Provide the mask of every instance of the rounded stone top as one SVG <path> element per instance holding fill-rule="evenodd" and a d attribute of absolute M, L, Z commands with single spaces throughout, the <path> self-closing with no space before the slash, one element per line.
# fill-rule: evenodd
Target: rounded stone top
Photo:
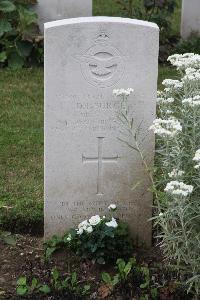
<path fill-rule="evenodd" d="M 150 22 L 136 19 L 125 18 L 119 17 L 95 16 L 97 17 L 88 17 L 72 18 L 59 20 L 45 23 L 44 26 L 45 29 L 53 28 L 61 26 L 77 24 L 86 23 L 115 23 L 128 24 L 132 24 L 138 26 L 142 26 L 150 28 L 154 28 L 158 30 L 159 30 L 158 24 Z"/>

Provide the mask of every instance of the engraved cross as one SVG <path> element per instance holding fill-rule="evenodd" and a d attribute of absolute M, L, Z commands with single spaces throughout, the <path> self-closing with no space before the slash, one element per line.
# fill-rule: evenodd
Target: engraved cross
<path fill-rule="evenodd" d="M 98 168 L 97 185 L 97 195 L 103 195 L 102 189 L 103 183 L 103 163 L 117 163 L 117 161 L 119 157 L 118 156 L 112 157 L 104 157 L 103 154 L 103 141 L 104 137 L 98 137 L 98 156 L 96 157 L 87 157 L 83 155 L 82 156 L 82 162 L 85 163 L 96 163 L 98 164 Z"/>

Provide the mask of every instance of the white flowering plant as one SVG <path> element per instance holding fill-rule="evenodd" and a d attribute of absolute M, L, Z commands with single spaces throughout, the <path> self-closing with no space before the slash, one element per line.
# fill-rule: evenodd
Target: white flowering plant
<path fill-rule="evenodd" d="M 123 138 L 118 138 L 124 143 L 139 154 L 145 170 L 149 175 L 152 185 L 152 190 L 155 195 L 155 204 L 157 212 L 154 218 L 159 242 L 167 261 L 177 269 L 180 280 L 183 280 L 189 291 L 194 291 L 198 296 L 200 292 L 200 193 L 200 55 L 189 53 L 181 55 L 177 54 L 170 56 L 167 60 L 178 69 L 179 75 L 177 79 L 166 79 L 162 82 L 164 87 L 162 91 L 158 91 L 157 102 L 158 111 L 157 118 L 149 128 L 156 136 L 156 146 L 155 165 L 154 169 L 150 168 L 147 162 L 138 136 L 139 128 L 135 128 L 134 119 L 130 110 L 128 96 L 135 91 L 130 88 L 126 90 L 122 89 L 113 91 L 113 95 L 121 99 L 121 110 L 118 115 L 122 130 Z"/>
<path fill-rule="evenodd" d="M 132 242 L 130 237 L 127 223 L 125 223 L 114 217 L 114 215 L 117 208 L 116 204 L 110 204 L 108 207 L 108 212 L 107 216 L 102 216 L 96 215 L 92 216 L 88 219 L 81 222 L 78 226 L 65 233 L 63 237 L 53 236 L 50 240 L 45 243 L 45 259 L 49 260 L 53 253 L 61 248 L 65 248 L 71 250 L 76 254 L 82 259 L 89 259 L 100 264 L 104 264 L 110 262 L 115 262 L 118 257 L 125 258 L 130 257 L 132 250 Z"/>
<path fill-rule="evenodd" d="M 119 257 L 126 257 L 131 254 L 132 246 L 127 224 L 120 221 L 113 216 L 114 212 L 117 208 L 115 204 L 111 204 L 108 208 L 109 211 L 108 216 L 104 216 L 102 217 L 98 215 L 93 216 L 87 220 L 82 221 L 77 228 L 70 231 L 71 238 L 70 242 L 71 248 L 77 255 L 83 259 L 89 259 L 101 264 L 115 261 Z"/>
<path fill-rule="evenodd" d="M 175 265 L 182 279 L 184 279 L 189 291 L 194 291 L 198 296 L 200 292 L 200 257 L 199 253 L 200 247 L 200 55 L 189 53 L 181 55 L 176 54 L 169 57 L 168 60 L 172 65 L 176 67 L 180 75 L 178 80 L 167 79 L 163 81 L 164 89 L 158 92 L 157 105 L 158 103 L 158 118 L 155 120 L 150 128 L 156 135 L 157 140 L 156 159 L 156 173 L 154 177 L 154 189 L 156 192 L 156 204 L 158 209 L 158 213 L 155 217 L 157 227 L 159 231 L 159 239 L 161 247 L 167 260 Z"/>

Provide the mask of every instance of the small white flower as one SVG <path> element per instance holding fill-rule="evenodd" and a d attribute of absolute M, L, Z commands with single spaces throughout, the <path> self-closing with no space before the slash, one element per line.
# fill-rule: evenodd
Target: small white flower
<path fill-rule="evenodd" d="M 169 174 L 168 172 L 168 176 L 171 178 L 181 177 L 181 176 L 185 174 L 185 172 L 181 170 L 175 169 L 173 169 Z"/>
<path fill-rule="evenodd" d="M 168 62 L 169 60 L 171 64 L 177 67 L 177 69 L 184 70 L 190 69 L 190 72 L 192 69 L 199 68 L 200 66 L 200 55 L 192 53 L 187 53 L 183 54 L 175 54 L 168 57 Z"/>
<path fill-rule="evenodd" d="M 164 79 L 162 83 L 165 87 L 166 85 L 166 88 L 171 89 L 178 90 L 182 88 L 183 87 L 183 83 L 181 81 L 177 80 L 169 79 L 165 79 L 165 81 Z"/>
<path fill-rule="evenodd" d="M 84 230 L 82 229 L 84 228 L 79 228 L 77 231 L 78 236 L 79 235 L 82 235 Z"/>
<path fill-rule="evenodd" d="M 112 220 L 109 222 L 104 223 L 107 225 L 105 226 L 116 228 L 118 227 L 118 225 L 115 218 L 112 217 Z"/>
<path fill-rule="evenodd" d="M 91 233 L 93 230 L 92 226 L 90 226 L 86 228 L 86 231 L 89 233 Z"/>
<path fill-rule="evenodd" d="M 157 119 L 153 121 L 153 124 L 149 129 L 154 131 L 155 134 L 157 134 L 162 137 L 173 137 L 179 133 L 181 130 L 182 132 L 182 127 L 180 123 L 177 119 L 173 118 L 165 120 L 161 119 Z"/>
<path fill-rule="evenodd" d="M 66 240 L 69 242 L 73 239 L 72 238 L 71 234 L 68 234 L 68 236 Z"/>
<path fill-rule="evenodd" d="M 158 90 L 157 93 L 157 97 L 162 97 L 163 93 L 163 92 Z"/>
<path fill-rule="evenodd" d="M 87 220 L 85 220 L 81 222 L 78 226 L 78 228 L 85 228 L 90 225 Z"/>
<path fill-rule="evenodd" d="M 174 98 L 170 97 L 172 98 L 167 98 L 166 101 L 168 103 L 173 103 L 174 102 Z"/>
<path fill-rule="evenodd" d="M 198 163 L 194 166 L 195 169 L 199 169 L 200 167 L 200 149 L 198 149 L 195 154 L 194 159 L 193 157 L 193 161 L 194 161 Z"/>
<path fill-rule="evenodd" d="M 200 163 L 194 166 L 195 169 L 199 169 L 200 167 Z"/>
<path fill-rule="evenodd" d="M 110 210 L 116 210 L 116 205 L 114 204 L 110 204 L 108 208 Z"/>
<path fill-rule="evenodd" d="M 88 222 L 88 220 L 85 220 L 81 222 L 78 226 L 77 233 L 78 235 L 82 235 L 84 231 L 87 231 L 87 229 L 90 225 Z"/>
<path fill-rule="evenodd" d="M 157 99 L 157 103 L 164 104 L 170 104 L 174 102 L 174 98 L 171 97 L 166 99 L 164 98 L 162 98 L 158 97 Z"/>
<path fill-rule="evenodd" d="M 92 216 L 89 220 L 90 225 L 95 226 L 99 224 L 101 220 L 101 219 L 99 215 L 94 215 L 96 216 Z"/>
<path fill-rule="evenodd" d="M 164 215 L 161 211 L 161 213 L 159 213 L 159 217 L 162 217 Z"/>
<path fill-rule="evenodd" d="M 196 96 L 184 99 L 182 101 L 183 104 L 187 104 L 188 106 L 193 107 L 200 106 L 200 95 L 196 95 Z"/>
<path fill-rule="evenodd" d="M 174 112 L 171 110 L 167 110 L 164 112 L 168 115 L 172 114 Z"/>
<path fill-rule="evenodd" d="M 178 181 L 172 181 L 168 183 L 167 184 L 164 190 L 164 191 L 172 195 L 177 196 L 181 196 L 186 197 L 193 192 L 193 186 L 191 185 L 187 185 L 182 182 Z"/>
<path fill-rule="evenodd" d="M 114 89 L 113 91 L 113 95 L 117 96 L 115 97 L 122 96 L 128 96 L 135 91 L 131 88 L 125 89 L 120 88 L 122 89 Z"/>

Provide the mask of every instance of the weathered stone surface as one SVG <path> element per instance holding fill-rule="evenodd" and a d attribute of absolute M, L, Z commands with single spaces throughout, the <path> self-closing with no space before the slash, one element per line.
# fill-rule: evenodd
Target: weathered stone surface
<path fill-rule="evenodd" d="M 67 18 L 82 17 L 92 16 L 92 0 L 38 0 L 38 4 L 34 7 L 38 15 L 39 26 L 41 31 L 43 32 L 44 28 L 44 23 Z"/>
<path fill-rule="evenodd" d="M 191 33 L 198 33 L 196 34 L 200 35 L 200 0 L 183 0 L 182 3 L 182 12 L 181 31 L 181 35 L 183 39 L 186 39 L 190 37 Z"/>
<path fill-rule="evenodd" d="M 151 216 L 152 196 L 148 190 L 150 183 L 138 153 L 133 151 L 119 140 L 121 127 L 116 121 L 120 103 L 112 94 L 112 89 L 134 87 L 134 93 L 130 95 L 129 104 L 133 113 L 135 127 L 140 126 L 139 139 L 148 163 L 152 166 L 154 153 L 154 135 L 148 129 L 155 117 L 158 58 L 158 37 L 159 33 L 157 25 L 147 22 L 122 18 L 97 17 L 62 20 L 45 24 L 45 234 L 46 238 L 56 234 L 61 234 L 89 216 L 97 214 L 104 215 L 109 204 L 114 203 L 118 205 L 118 216 L 129 223 L 132 235 L 137 243 L 149 246 L 151 242 L 151 223 L 147 221 Z M 136 185 L 135 189 L 131 188 Z"/>

